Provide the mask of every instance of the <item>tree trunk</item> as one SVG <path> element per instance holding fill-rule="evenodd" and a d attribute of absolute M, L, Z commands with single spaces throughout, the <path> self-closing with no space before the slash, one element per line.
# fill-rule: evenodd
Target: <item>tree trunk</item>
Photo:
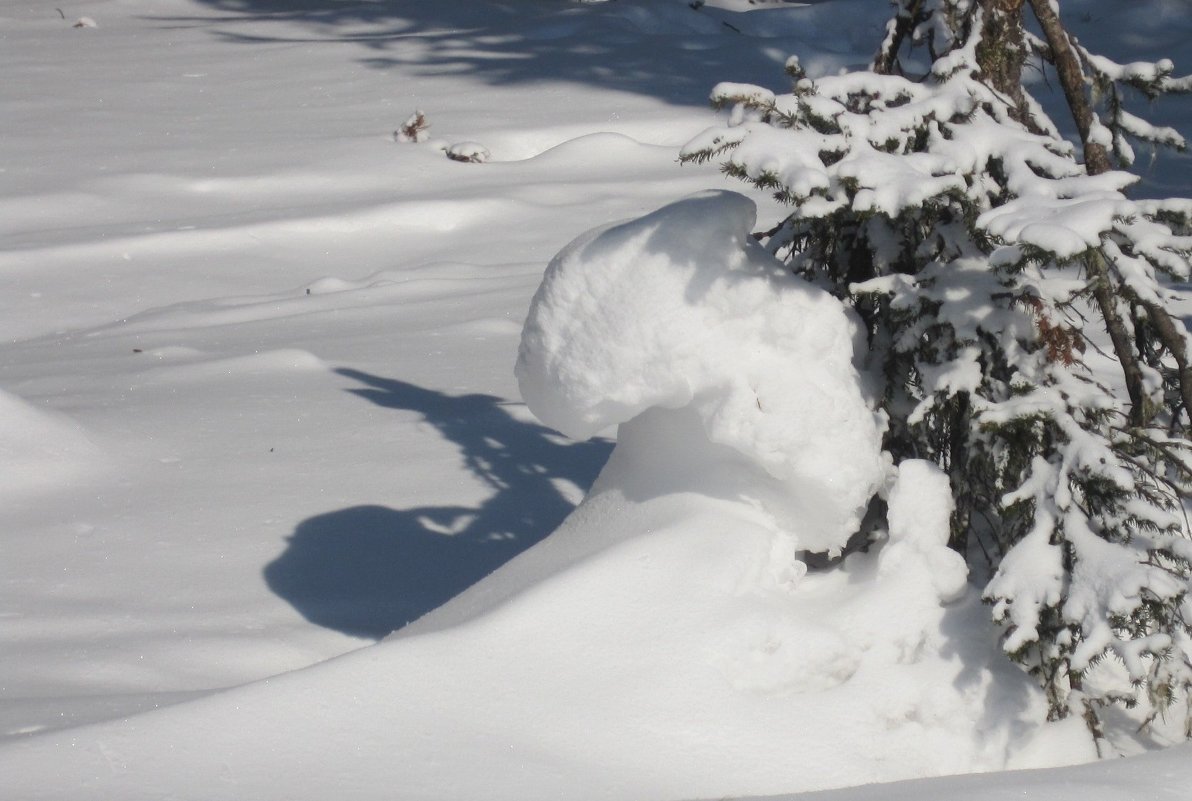
<path fill-rule="evenodd" d="M 1023 46 L 1022 14 L 1025 0 L 981 0 L 982 13 L 980 39 L 976 49 L 977 62 L 985 82 L 1008 99 L 1013 110 L 1012 116 L 1030 130 L 1038 134 L 1039 130 L 1030 114 L 1022 86 L 1022 71 L 1026 56 Z"/>
<path fill-rule="evenodd" d="M 1092 176 L 1111 170 L 1109 154 L 1104 145 L 1090 140 L 1093 113 L 1086 94 L 1084 73 L 1067 33 L 1050 0 L 1030 0 L 1033 12 L 1051 49 L 1053 61 L 1067 102 L 1083 144 L 1086 169 Z"/>
<path fill-rule="evenodd" d="M 1113 168 L 1106 146 L 1091 140 L 1093 113 L 1086 94 L 1084 72 L 1070 39 L 1050 0 L 1030 0 L 1031 7 L 1046 37 L 1065 97 L 1083 144 L 1086 171 L 1091 175 L 1103 174 Z M 1116 294 L 1122 290 L 1113 284 L 1109 266 L 1098 253 L 1088 263 L 1095 299 L 1109 331 L 1116 355 L 1122 367 L 1131 403 L 1130 423 L 1134 426 L 1146 425 L 1152 415 L 1144 395 L 1142 372 L 1139 357 L 1130 340 L 1116 303 Z M 1177 362 L 1179 390 L 1186 413 L 1192 418 L 1192 371 L 1186 341 L 1179 327 L 1164 307 L 1154 303 L 1139 303 L 1152 330 Z"/>

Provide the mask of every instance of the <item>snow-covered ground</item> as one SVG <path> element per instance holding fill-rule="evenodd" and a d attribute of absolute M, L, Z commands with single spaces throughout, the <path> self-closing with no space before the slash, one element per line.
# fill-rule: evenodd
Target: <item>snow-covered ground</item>
<path fill-rule="evenodd" d="M 12 0 L 0 5 L 0 618 L 0 796 L 7 798 L 698 798 L 782 793 L 978 770 L 1067 764 L 1091 758 L 1079 726 L 1039 727 L 1039 697 L 999 653 L 975 594 L 956 600 L 936 549 L 906 528 L 905 542 L 821 575 L 790 574 L 797 525 L 816 507 L 814 454 L 865 482 L 867 429 L 856 414 L 835 430 L 781 430 L 807 458 L 787 462 L 756 447 L 756 465 L 738 455 L 776 435 L 764 410 L 800 389 L 749 381 L 775 373 L 771 362 L 721 355 L 688 398 L 670 385 L 634 383 L 620 355 L 635 353 L 643 376 L 663 372 L 649 342 L 695 350 L 700 326 L 741 318 L 730 334 L 752 354 L 792 308 L 830 332 L 839 316 L 822 300 L 770 287 L 766 266 L 725 251 L 753 273 L 724 291 L 701 291 L 696 315 L 650 304 L 690 279 L 683 264 L 662 259 L 662 284 L 590 274 L 621 305 L 635 297 L 667 322 L 658 329 L 577 332 L 585 359 L 623 394 L 599 399 L 590 385 L 536 397 L 545 420 L 594 440 L 572 441 L 539 423 L 522 403 L 514 371 L 522 325 L 550 258 L 583 231 L 650 212 L 709 188 L 744 192 L 710 167 L 677 166 L 677 148 L 709 124 L 707 90 L 722 79 L 776 85 L 790 52 L 817 73 L 864 62 L 879 36 L 884 4 L 861 0 L 760 4 L 723 0 L 695 10 L 682 0 L 393 2 L 285 0 L 87 0 L 62 9 Z M 826 798 L 1188 798 L 1192 772 L 1183 747 L 1128 762 L 831 792 Z M 1168 55 L 1192 69 L 1192 17 L 1184 0 L 1148 0 L 1132 15 L 1111 1 L 1072 3 L 1077 33 L 1107 39 L 1118 57 Z M 747 201 L 704 194 L 652 219 L 659 226 L 711 203 L 706 230 L 747 231 Z M 1147 166 L 1147 191 L 1188 194 L 1189 159 L 1174 155 Z M 756 428 L 700 439 L 708 420 L 746 398 L 757 403 Z M 418 108 L 432 123 L 425 143 L 397 142 L 393 132 Z M 523 385 L 553 370 L 545 344 L 523 353 Z M 624 422 L 620 447 L 590 499 L 551 537 L 609 460 L 613 424 Z M 844 333 L 810 342 L 797 325 L 786 336 L 817 354 L 842 353 Z M 824 373 L 794 378 L 841 389 L 848 364 L 825 357 Z M 630 228 L 614 265 L 654 256 Z M 805 494 L 790 507 L 766 499 L 785 497 L 773 474 Z M 762 226 L 780 212 L 756 194 Z M 725 239 L 710 236 L 691 251 L 708 255 Z M 447 159 L 452 145 L 486 163 Z M 1187 131 L 1192 112 L 1164 111 Z"/>

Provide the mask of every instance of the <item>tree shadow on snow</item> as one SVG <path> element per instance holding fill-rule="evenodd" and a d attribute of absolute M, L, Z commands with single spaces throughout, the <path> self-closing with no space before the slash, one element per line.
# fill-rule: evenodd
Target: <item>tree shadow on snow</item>
<path fill-rule="evenodd" d="M 791 51 L 808 49 L 798 44 L 801 30 L 789 21 L 781 25 L 746 19 L 753 16 L 671 0 L 664 2 L 569 3 L 558 0 L 521 0 L 515 3 L 492 0 L 198 0 L 220 13 L 216 16 L 155 17 L 151 20 L 166 27 L 206 27 L 223 40 L 247 44 L 353 44 L 365 51 L 360 63 L 380 69 L 401 66 L 406 76 L 466 75 L 489 85 L 529 85 L 541 90 L 549 83 L 571 83 L 648 95 L 675 104 L 705 106 L 711 86 L 720 80 L 781 84 L 783 63 Z M 827 45 L 814 33 L 818 49 Z M 880 27 L 869 38 L 880 41 Z"/>
<path fill-rule="evenodd" d="M 976 585 L 969 587 L 969 596 L 948 606 L 940 624 L 945 643 L 941 650 L 942 657 L 958 659 L 962 668 L 954 681 L 954 688 L 964 695 L 975 692 L 985 695 L 983 715 L 973 723 L 981 731 L 995 738 L 999 732 L 1007 732 L 1009 743 L 1021 743 L 1035 732 L 1039 721 L 1032 688 L 1034 680 L 1008 658 L 1001 647 L 1000 628 L 992 621 L 990 609 L 975 596 L 979 591 Z"/>
<path fill-rule="evenodd" d="M 398 509 L 370 505 L 347 508 L 307 519 L 296 528 L 285 551 L 263 571 L 268 586 L 312 623 L 356 636 L 380 639 L 450 599 L 553 531 L 572 509 L 574 504 L 559 488 L 562 481 L 586 491 L 607 459 L 613 445 L 606 441 L 573 443 L 541 425 L 518 420 L 507 411 L 510 403 L 494 396 L 475 394 L 456 396 L 354 370 L 342 369 L 337 372 L 364 385 L 347 391 L 388 409 L 414 411 L 460 449 L 466 467 L 493 490 L 480 506 L 429 506 Z"/>

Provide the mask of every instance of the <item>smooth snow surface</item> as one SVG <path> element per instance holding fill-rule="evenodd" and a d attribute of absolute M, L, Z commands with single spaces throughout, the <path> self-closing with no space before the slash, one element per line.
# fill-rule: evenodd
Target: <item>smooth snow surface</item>
<path fill-rule="evenodd" d="M 1080 725 L 1042 726 L 1038 693 L 1000 654 L 984 609 L 941 541 L 939 476 L 920 464 L 888 476 L 872 447 L 878 429 L 851 368 L 852 325 L 835 302 L 780 275 L 747 237 L 782 213 L 764 194 L 737 195 L 713 165 L 678 167 L 676 150 L 710 124 L 706 95 L 720 81 L 785 89 L 781 69 L 791 52 L 815 75 L 864 64 L 881 35 L 885 4 L 862 0 L 797 3 L 715 0 L 697 11 L 684 0 L 303 2 L 299 0 L 83 0 L 67 8 L 19 0 L 0 6 L 0 670 L 0 799 L 692 799 L 782 793 L 959 772 L 1075 763 L 1092 757 Z M 833 792 L 828 798 L 1181 798 L 1192 784 L 1186 749 L 1094 766 Z M 1075 33 L 1126 61 L 1162 51 L 1186 71 L 1192 29 L 1183 0 L 1146 0 L 1144 14 L 1112 2 L 1075 3 Z M 876 488 L 888 497 L 891 531 L 832 569 L 806 569 L 804 551 L 834 549 Z M 523 407 L 513 372 L 524 321 L 548 261 L 577 236 L 550 268 L 527 330 L 521 380 L 546 423 L 591 441 L 567 439 Z M 1186 192 L 1188 159 L 1163 157 L 1143 177 L 1144 192 Z M 419 108 L 430 124 L 425 141 L 396 142 L 393 132 Z M 464 164 L 445 157 L 450 147 L 488 161 Z M 1162 121 L 1188 128 L 1188 110 Z"/>
<path fill-rule="evenodd" d="M 102 453 L 79 426 L 63 415 L 36 407 L 11 394 L 0 391 L 0 498 L 7 496 L 15 498 L 48 492 L 68 484 L 82 473 L 102 462 Z"/>
<path fill-rule="evenodd" d="M 1126 760 L 1110 760 L 1081 767 L 1004 773 L 995 776 L 977 775 L 878 785 L 797 795 L 767 796 L 764 801 L 893 801 L 954 801 L 1019 801 L 1023 799 L 1047 801 L 1089 801 L 1093 799 L 1109 801 L 1183 801 L 1188 798 L 1192 769 L 1189 765 L 1192 746 L 1180 745 L 1161 753 L 1154 753 Z M 740 799 L 740 801 L 762 801 L 762 799 Z"/>

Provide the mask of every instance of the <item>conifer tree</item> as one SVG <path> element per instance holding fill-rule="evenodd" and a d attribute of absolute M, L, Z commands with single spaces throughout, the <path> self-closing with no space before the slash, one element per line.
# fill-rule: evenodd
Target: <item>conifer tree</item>
<path fill-rule="evenodd" d="M 728 120 L 686 145 L 683 160 L 722 159 L 725 172 L 772 191 L 790 212 L 778 226 L 757 236 L 792 269 L 854 305 L 868 332 L 870 369 L 882 378 L 879 404 L 889 418 L 885 446 L 895 459 L 930 458 L 948 472 L 956 505 L 950 545 L 992 577 L 983 592 L 1003 630 L 1004 651 L 1036 677 L 1048 697 L 1051 718 L 1081 715 L 1102 749 L 1104 706 L 1117 703 L 1164 715 L 1177 704 L 1192 737 L 1192 542 L 1184 505 L 1192 480 L 1188 435 L 1192 388 L 1188 333 L 1174 313 L 1164 277 L 1187 280 L 1192 272 L 1192 199 L 1131 200 L 1133 141 L 1184 148 L 1179 132 L 1149 124 L 1126 109 L 1131 99 L 1192 91 L 1192 78 L 1174 78 L 1171 62 L 1120 64 L 1085 49 L 1063 25 L 1058 0 L 894 0 L 895 12 L 869 70 L 811 78 L 794 57 L 786 64 L 793 88 L 783 95 L 752 85 L 720 84 L 712 91 L 715 106 L 732 108 Z M 1036 58 L 1054 71 L 1082 145 L 1074 149 L 1022 83 L 1023 66 Z M 925 54 L 926 74 L 915 74 L 904 59 L 912 52 Z"/>

